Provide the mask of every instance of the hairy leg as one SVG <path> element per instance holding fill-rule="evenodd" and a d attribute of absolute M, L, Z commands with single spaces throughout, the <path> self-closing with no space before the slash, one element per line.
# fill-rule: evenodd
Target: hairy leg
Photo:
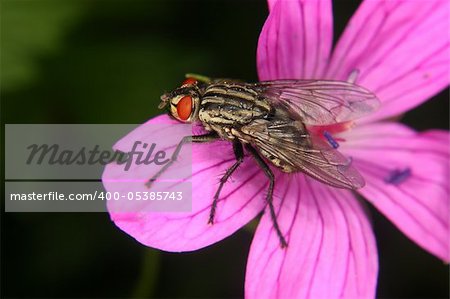
<path fill-rule="evenodd" d="M 220 180 L 218 189 L 217 190 L 214 196 L 213 202 L 211 207 L 210 214 L 208 222 L 209 224 L 213 224 L 218 201 L 220 194 L 221 191 L 224 185 L 228 179 L 243 161 L 244 157 L 244 154 L 242 144 L 238 141 L 234 141 L 233 144 L 233 148 L 236 159 L 236 161 L 226 172 Z"/>
<path fill-rule="evenodd" d="M 280 229 L 279 225 L 277 221 L 276 215 L 273 204 L 273 194 L 275 179 L 273 173 L 269 167 L 256 150 L 250 145 L 246 145 L 246 149 L 251 153 L 255 160 L 262 169 L 267 177 L 269 178 L 269 187 L 266 199 L 269 206 L 270 213 L 274 228 L 280 240 L 281 247 L 283 248 L 287 247 L 287 243 Z"/>
<path fill-rule="evenodd" d="M 184 144 L 191 142 L 198 143 L 203 143 L 212 141 L 217 139 L 220 137 L 215 133 L 209 133 L 209 134 L 189 136 L 184 136 L 177 146 L 168 163 L 167 163 L 151 178 L 145 183 L 146 187 L 150 188 L 151 184 L 164 172 L 175 162 Z"/>

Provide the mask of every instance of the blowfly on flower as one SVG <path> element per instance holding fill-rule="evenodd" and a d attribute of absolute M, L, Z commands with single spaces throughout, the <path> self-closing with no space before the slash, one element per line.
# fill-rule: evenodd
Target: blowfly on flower
<path fill-rule="evenodd" d="M 271 217 L 282 247 L 288 246 L 277 222 L 275 211 L 272 203 L 275 177 L 268 163 L 286 173 L 302 172 L 324 183 L 338 188 L 355 189 L 363 187 L 365 183 L 364 179 L 352 165 L 351 157 L 345 157 L 337 150 L 339 143 L 332 135 L 348 128 L 353 120 L 374 111 L 379 105 L 378 99 L 369 91 L 350 82 L 323 80 L 282 80 L 247 83 L 230 79 L 213 79 L 196 75 L 188 75 L 180 87 L 161 96 L 160 109 L 168 107 L 170 115 L 179 121 L 189 123 L 199 121 L 208 133 L 202 135 L 186 136 L 180 141 L 169 162 L 146 183 L 148 187 L 175 161 L 183 145 L 188 142 L 202 143 L 220 139 L 232 142 L 236 161 L 223 175 L 213 199 L 208 223 L 213 224 L 218 200 L 223 186 L 244 160 L 244 150 L 251 155 L 267 176 L 269 183 L 266 200 L 269 206 Z"/>

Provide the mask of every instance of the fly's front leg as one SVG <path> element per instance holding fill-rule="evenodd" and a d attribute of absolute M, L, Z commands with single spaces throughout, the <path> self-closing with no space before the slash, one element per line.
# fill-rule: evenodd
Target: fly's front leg
<path fill-rule="evenodd" d="M 183 137 L 179 144 L 177 146 L 168 163 L 165 164 L 153 177 L 148 180 L 145 184 L 146 187 L 150 188 L 151 184 L 164 172 L 175 162 L 181 150 L 183 145 L 190 142 L 199 143 L 209 142 L 215 140 L 219 138 L 217 134 L 214 132 L 202 135 L 187 136 Z"/>
<path fill-rule="evenodd" d="M 244 157 L 244 154 L 242 144 L 238 141 L 234 141 L 233 144 L 233 148 L 236 159 L 236 161 L 226 172 L 220 180 L 218 189 L 217 190 L 214 196 L 213 202 L 211 206 L 210 214 L 208 222 L 208 224 L 213 224 L 218 201 L 220 194 L 221 191 L 224 185 L 228 179 L 239 166 L 243 161 Z"/>
<path fill-rule="evenodd" d="M 281 247 L 283 248 L 287 247 L 287 243 L 280 229 L 277 219 L 273 204 L 273 194 L 275 179 L 273 173 L 269 167 L 256 150 L 250 145 L 246 145 L 246 149 L 251 153 L 255 160 L 258 164 L 263 170 L 265 174 L 269 179 L 269 187 L 266 199 L 269 206 L 270 213 L 274 228 L 280 241 Z"/>

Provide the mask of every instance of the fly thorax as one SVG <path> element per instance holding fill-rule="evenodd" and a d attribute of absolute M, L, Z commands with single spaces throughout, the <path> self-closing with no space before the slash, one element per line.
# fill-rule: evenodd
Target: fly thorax
<path fill-rule="evenodd" d="M 256 92 L 241 85 L 216 84 L 208 87 L 202 97 L 200 107 L 199 118 L 202 122 L 229 125 L 245 125 L 255 119 L 267 117 L 271 112 L 271 108 L 268 102 L 264 99 L 259 97 Z"/>

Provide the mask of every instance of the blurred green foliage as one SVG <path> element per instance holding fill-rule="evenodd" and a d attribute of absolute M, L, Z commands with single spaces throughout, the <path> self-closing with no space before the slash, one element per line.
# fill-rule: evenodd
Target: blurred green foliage
<path fill-rule="evenodd" d="M 1 113 L 3 123 L 141 123 L 160 112 L 156 108 L 160 94 L 178 85 L 183 79 L 184 73 L 193 72 L 216 77 L 228 77 L 257 81 L 255 58 L 258 35 L 268 12 L 264 0 L 227 1 L 223 0 L 198 1 L 166 0 L 153 1 L 85 0 L 1 0 Z M 143 246 L 115 227 L 106 213 L 38 213 L 2 213 L 2 297 L 99 297 L 103 298 L 120 297 L 242 297 L 246 260 L 251 240 L 251 229 L 241 231 L 218 244 L 196 252 L 182 254 L 164 253 Z M 448 297 L 448 268 L 413 244 L 373 209 L 380 256 L 379 297 Z M 448 129 L 448 90 L 420 108 L 407 114 L 403 121 L 419 129 L 438 127 Z M 340 33 L 357 5 L 356 0 L 335 3 L 336 35 Z"/>
<path fill-rule="evenodd" d="M 5 122 L 33 123 L 40 121 L 56 123 L 139 123 L 158 112 L 156 108 L 161 93 L 178 85 L 186 72 L 204 73 L 213 76 L 232 76 L 256 81 L 255 55 L 257 36 L 264 19 L 262 13 L 246 16 L 248 12 L 264 11 L 265 7 L 254 0 L 239 6 L 237 1 L 229 5 L 222 1 L 197 2 L 192 1 L 76 1 L 74 5 L 58 4 L 47 12 L 47 7 L 59 1 L 26 1 L 6 1 L 2 8 L 7 16 L 2 19 L 2 45 L 4 41 L 2 76 L 3 93 L 7 95 L 4 108 L 10 111 L 25 104 L 31 113 L 5 114 Z M 35 6 L 40 7 L 36 13 L 29 13 Z M 37 41 L 25 42 L 28 35 Z M 7 14 L 22 16 L 9 19 Z M 45 12 L 53 17 L 46 21 Z M 238 16 L 246 23 L 241 26 Z M 22 27 L 22 31 L 16 32 L 16 27 Z M 47 33 L 43 33 L 47 27 L 52 28 Z M 26 22 L 28 26 L 16 26 Z M 30 46 L 23 49 L 22 43 Z M 15 106 L 18 101 L 22 102 L 20 106 Z M 34 23 L 42 24 L 37 28 Z M 30 20 L 36 18 L 39 22 Z"/>
<path fill-rule="evenodd" d="M 1 16 L 2 68 L 2 88 L 8 90 L 18 88 L 24 84 L 29 83 L 37 78 L 38 66 L 35 59 L 42 55 L 48 55 L 52 53 L 56 53 L 62 45 L 62 40 L 64 35 L 77 19 L 79 15 L 81 2 L 69 1 L 22 1 L 6 0 L 1 2 L 1 6 L 2 12 Z"/>

